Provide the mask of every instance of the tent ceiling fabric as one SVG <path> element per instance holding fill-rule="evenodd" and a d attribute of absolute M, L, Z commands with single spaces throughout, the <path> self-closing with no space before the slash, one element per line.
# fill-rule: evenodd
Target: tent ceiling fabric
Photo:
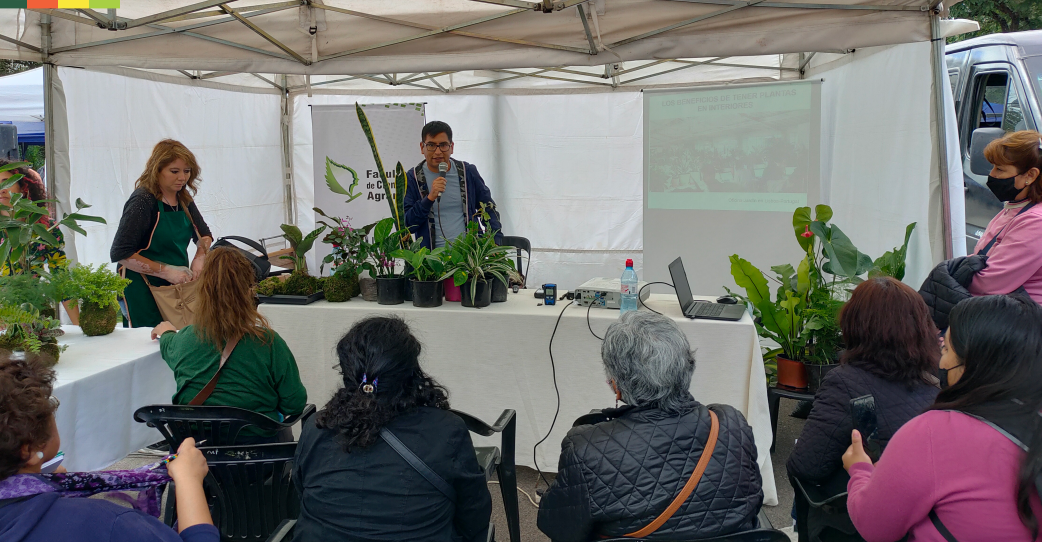
<path fill-rule="evenodd" d="M 215 72 L 349 75 L 497 69 L 539 68 L 549 66 L 601 66 L 619 61 L 773 55 L 808 51 L 835 52 L 871 46 L 930 40 L 931 0 L 594 0 L 553 0 L 551 12 L 510 6 L 544 4 L 517 0 L 326 0 L 296 1 L 230 0 L 222 4 L 216 1 L 123 0 L 114 22 L 106 11 L 76 10 L 0 10 L 0 57 L 41 58 L 34 48 L 42 48 L 41 16 L 51 15 L 51 61 L 66 66 L 112 66 L 172 70 L 205 70 Z M 581 6 L 586 20 L 578 15 Z"/>

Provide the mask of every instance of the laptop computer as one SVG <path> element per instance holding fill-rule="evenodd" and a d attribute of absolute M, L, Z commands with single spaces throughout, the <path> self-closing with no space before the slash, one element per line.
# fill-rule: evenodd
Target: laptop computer
<path fill-rule="evenodd" d="M 741 319 L 746 311 L 745 304 L 723 304 L 711 302 L 698 302 L 694 301 L 687 276 L 681 258 L 679 257 L 669 265 L 669 270 L 683 314 L 687 317 L 694 319 L 698 318 L 705 319 L 736 321 Z"/>

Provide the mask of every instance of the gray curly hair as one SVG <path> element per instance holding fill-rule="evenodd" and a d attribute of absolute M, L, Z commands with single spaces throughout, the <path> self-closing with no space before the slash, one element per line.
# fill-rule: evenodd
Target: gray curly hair
<path fill-rule="evenodd" d="M 627 404 L 637 406 L 650 406 L 672 413 L 681 413 L 691 398 L 689 391 L 691 380 L 695 365 L 695 357 L 687 339 L 673 320 L 664 316 L 648 312 L 632 311 L 622 315 L 619 320 L 609 326 L 602 345 L 601 354 L 607 376 L 613 381 Z"/>

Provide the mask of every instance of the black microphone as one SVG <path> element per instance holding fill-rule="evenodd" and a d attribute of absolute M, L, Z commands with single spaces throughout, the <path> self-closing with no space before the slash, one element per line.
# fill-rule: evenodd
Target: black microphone
<path fill-rule="evenodd" d="M 449 168 L 448 162 L 440 162 L 438 168 L 441 177 L 444 177 Z M 443 192 L 439 192 L 437 198 L 439 202 Z"/>

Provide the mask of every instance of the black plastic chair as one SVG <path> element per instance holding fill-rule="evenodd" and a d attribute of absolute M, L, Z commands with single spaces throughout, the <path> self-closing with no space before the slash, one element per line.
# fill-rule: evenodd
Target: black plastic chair
<path fill-rule="evenodd" d="M 305 419 L 314 413 L 317 408 L 312 404 L 307 404 L 301 414 L 288 417 L 282 422 L 278 422 L 262 414 L 241 408 L 223 406 L 149 405 L 139 408 L 134 414 L 134 420 L 159 430 L 172 451 L 176 451 L 184 439 L 191 437 L 197 441 L 206 440 L 205 446 L 229 446 L 236 445 L 236 440 L 241 430 L 249 425 L 268 432 L 277 432 L 288 429 L 301 420 Z"/>
<path fill-rule="evenodd" d="M 511 542 L 520 542 L 520 524 L 517 493 L 515 454 L 516 424 L 516 412 L 511 409 L 505 409 L 495 424 L 490 426 L 481 420 L 466 413 L 454 410 L 451 411 L 463 419 L 469 431 L 487 437 L 497 433 L 501 433 L 501 447 L 475 447 L 478 463 L 485 470 L 486 480 L 490 480 L 494 471 L 499 482 Z M 489 538 L 493 537 L 493 529 L 490 525 Z"/>
<path fill-rule="evenodd" d="M 809 482 L 790 475 L 789 480 L 794 490 L 794 505 L 796 513 L 796 520 L 799 527 L 798 538 L 799 542 L 852 542 L 863 541 L 849 517 L 846 506 L 847 500 L 847 482 L 849 478 L 844 471 L 840 471 L 829 479 L 821 483 Z"/>
<path fill-rule="evenodd" d="M 520 274 L 522 266 L 522 250 L 527 253 L 528 263 L 522 276 L 523 280 L 522 289 L 526 286 L 531 260 L 531 244 L 528 238 L 516 236 L 503 236 L 503 246 L 511 246 L 517 248 L 517 265 L 516 269 Z"/>
<path fill-rule="evenodd" d="M 264 541 L 281 526 L 284 520 L 294 520 L 299 516 L 300 498 L 292 481 L 292 469 L 297 443 L 279 443 L 245 446 L 200 447 L 210 469 L 203 484 L 214 525 L 218 527 L 223 541 Z M 176 519 L 175 499 L 171 491 L 167 504 L 166 523 L 173 526 Z"/>

